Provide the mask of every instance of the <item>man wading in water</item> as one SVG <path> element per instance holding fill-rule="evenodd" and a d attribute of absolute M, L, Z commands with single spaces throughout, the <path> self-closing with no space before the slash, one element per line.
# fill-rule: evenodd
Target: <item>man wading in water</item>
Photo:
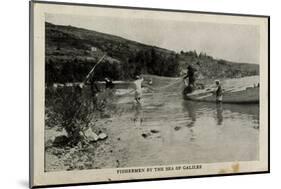
<path fill-rule="evenodd" d="M 142 89 L 141 87 L 143 80 L 143 78 L 138 75 L 137 74 L 136 79 L 134 82 L 135 88 L 135 99 L 137 103 L 137 104 L 141 104 L 142 93 Z"/>
<path fill-rule="evenodd" d="M 216 101 L 217 103 L 221 103 L 222 101 L 222 88 L 220 84 L 220 81 L 218 80 L 215 81 L 217 88 L 215 92 L 216 94 Z"/>

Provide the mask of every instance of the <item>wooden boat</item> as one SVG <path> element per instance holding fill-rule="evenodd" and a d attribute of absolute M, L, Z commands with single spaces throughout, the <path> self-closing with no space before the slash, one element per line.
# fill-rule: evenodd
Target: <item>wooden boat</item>
<path fill-rule="evenodd" d="M 228 91 L 223 93 L 223 103 L 234 104 L 258 104 L 259 102 L 259 87 L 255 88 L 246 88 L 245 90 L 237 91 Z M 216 96 L 213 92 L 206 90 L 195 90 L 194 92 L 190 93 L 183 92 L 184 98 L 184 99 L 193 101 L 208 102 L 216 102 Z"/>

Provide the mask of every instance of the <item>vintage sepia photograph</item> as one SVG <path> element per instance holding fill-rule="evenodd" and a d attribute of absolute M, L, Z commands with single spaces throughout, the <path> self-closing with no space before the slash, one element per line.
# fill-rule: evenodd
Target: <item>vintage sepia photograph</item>
<path fill-rule="evenodd" d="M 45 142 L 46 171 L 144 166 L 191 163 L 208 163 L 232 161 L 249 161 L 258 159 L 259 145 L 259 62 L 258 56 L 259 32 L 256 26 L 244 26 L 238 25 L 164 21 L 106 18 L 92 18 L 64 15 L 46 15 L 45 34 Z"/>
<path fill-rule="evenodd" d="M 204 175 L 262 171 L 267 171 L 267 134 L 267 116 L 263 118 L 263 114 L 267 115 L 267 42 L 268 28 L 258 22 L 267 25 L 267 17 L 246 17 L 244 23 L 242 15 L 237 22 L 228 21 L 232 16 L 225 16 L 226 20 L 220 21 L 215 18 L 222 15 L 207 15 L 198 21 L 200 14 L 174 13 L 176 17 L 171 17 L 173 12 L 97 7 L 86 7 L 82 15 L 74 6 L 49 4 L 45 10 L 53 6 L 55 11 L 45 11 L 40 22 L 40 42 L 43 49 L 41 54 L 42 80 L 42 128 L 40 136 L 44 143 L 42 151 L 44 161 L 42 174 L 69 174 L 80 171 L 114 170 L 117 175 L 128 175 L 128 180 L 135 177 L 129 176 L 151 172 L 155 174 L 167 171 L 184 171 L 176 176 Z M 261 162 L 265 163 L 259 168 L 244 168 L 240 162 Z M 204 167 L 204 165 L 222 164 L 229 162 L 227 167 L 218 167 L 216 171 Z M 59 11 L 64 7 L 70 11 Z M 68 13 L 75 9 L 75 14 Z M 192 175 L 187 171 L 195 171 Z M 107 181 L 112 181 L 109 175 Z M 159 178 L 154 176 L 145 178 Z"/>

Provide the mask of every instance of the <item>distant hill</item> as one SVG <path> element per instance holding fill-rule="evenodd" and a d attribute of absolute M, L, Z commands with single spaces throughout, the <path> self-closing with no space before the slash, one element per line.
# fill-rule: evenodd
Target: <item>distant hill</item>
<path fill-rule="evenodd" d="M 50 84 L 56 82 L 60 83 L 82 81 L 90 70 L 102 56 L 106 53 L 107 55 L 103 63 L 99 65 L 95 71 L 94 77 L 99 80 L 105 77 L 111 77 L 112 79 L 125 80 L 131 79 L 137 74 L 153 74 L 161 76 L 168 76 L 173 77 L 183 75 L 187 65 L 192 65 L 197 69 L 198 77 L 203 79 L 206 78 L 223 78 L 240 77 L 259 74 L 259 66 L 254 64 L 235 63 L 224 60 L 217 60 L 212 57 L 202 53 L 198 54 L 194 51 L 190 51 L 178 53 L 167 49 L 148 45 L 116 36 L 71 26 L 65 26 L 55 25 L 47 22 L 45 23 L 46 49 L 46 83 Z"/>

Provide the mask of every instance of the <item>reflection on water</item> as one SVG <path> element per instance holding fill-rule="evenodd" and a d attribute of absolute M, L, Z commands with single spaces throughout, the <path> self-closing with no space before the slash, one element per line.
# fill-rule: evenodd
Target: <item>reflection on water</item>
<path fill-rule="evenodd" d="M 189 118 L 190 118 L 190 122 L 187 123 L 187 127 L 190 128 L 192 128 L 194 126 L 196 119 L 196 103 L 192 103 L 192 102 L 187 105 L 187 102 L 184 102 L 183 105 L 183 111 L 186 111 Z"/>
<path fill-rule="evenodd" d="M 217 119 L 217 125 L 222 125 L 223 121 L 223 110 L 222 103 L 217 103 L 216 106 L 216 113 L 217 117 L 216 115 Z"/>
<path fill-rule="evenodd" d="M 127 145 L 124 149 L 128 162 L 123 166 L 140 166 L 157 165 L 181 163 L 205 163 L 212 162 L 241 161 L 258 160 L 259 134 L 259 105 L 234 105 L 186 101 L 182 99 L 182 96 L 176 93 L 148 93 L 144 95 L 142 106 L 133 104 L 133 96 L 126 97 L 127 100 L 122 99 L 122 103 L 119 103 L 119 107 L 124 109 L 129 106 L 129 111 L 125 112 L 116 118 L 114 124 L 122 129 L 135 128 L 135 130 L 131 130 L 127 137 Z"/>
<path fill-rule="evenodd" d="M 138 127 L 142 126 L 143 119 L 143 115 L 142 108 L 141 104 L 137 103 L 134 103 L 133 106 L 133 108 L 132 108 L 134 112 L 134 114 L 133 121 L 136 127 Z"/>

